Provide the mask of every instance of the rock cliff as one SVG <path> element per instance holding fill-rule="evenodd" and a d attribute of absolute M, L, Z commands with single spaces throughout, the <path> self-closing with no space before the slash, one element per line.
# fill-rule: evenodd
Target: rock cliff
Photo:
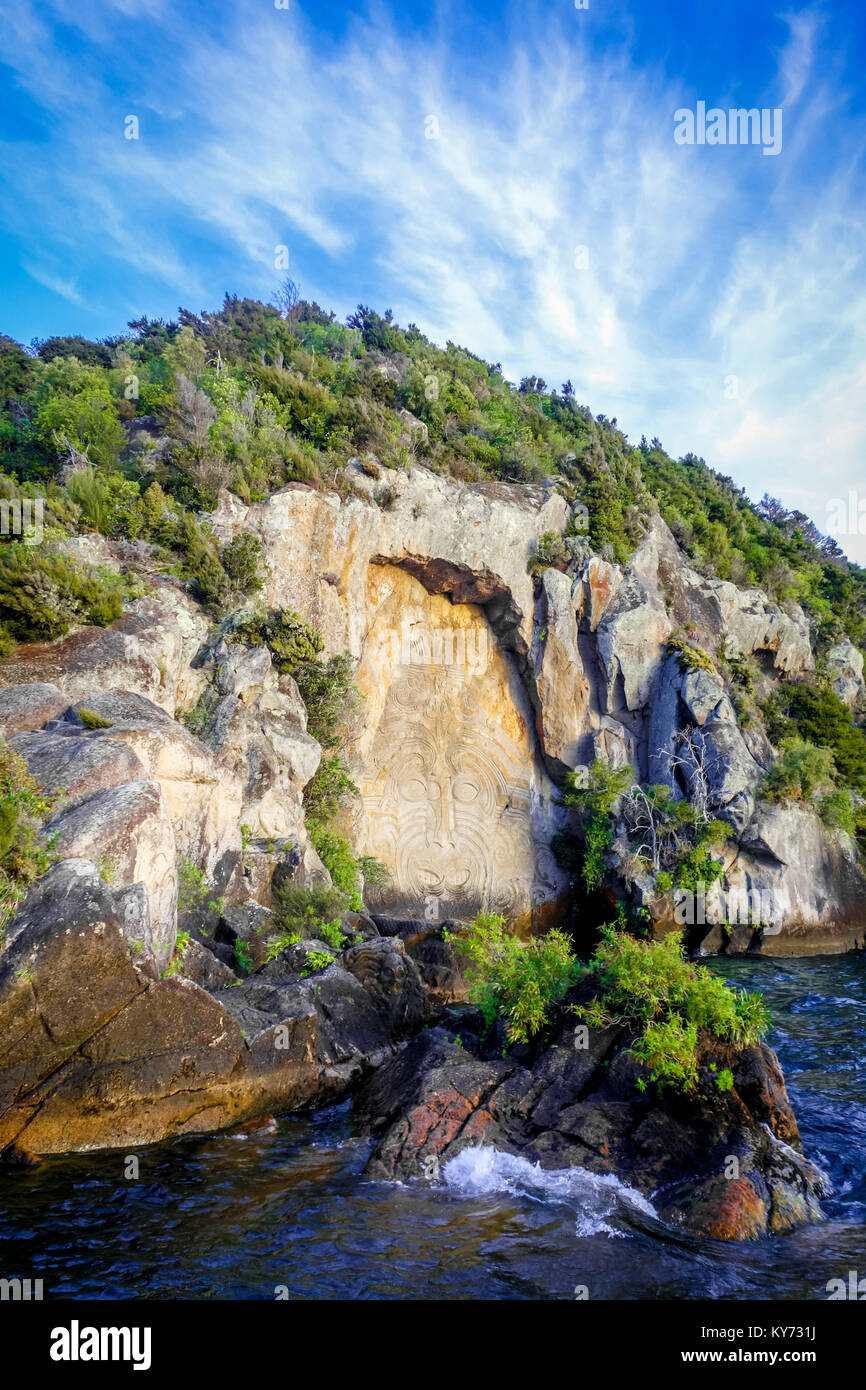
<path fill-rule="evenodd" d="M 331 878 L 310 841 L 302 797 L 323 756 L 293 676 L 278 671 L 267 648 L 232 642 L 176 578 L 159 572 L 147 545 L 88 538 L 71 543 L 104 566 L 145 576 L 148 589 L 107 629 L 83 627 L 0 660 L 0 732 L 54 801 L 46 828 L 55 861 L 8 923 L 0 961 L 0 1144 L 42 1152 L 144 1141 L 231 1124 L 252 1114 L 339 1093 L 386 1057 L 442 1002 L 461 995 L 436 924 L 497 909 L 529 933 L 565 917 L 571 886 L 550 845 L 558 832 L 577 833 L 560 788 L 597 759 L 632 768 L 635 781 L 684 790 L 668 755 L 682 736 L 699 732 L 705 756 L 707 811 L 727 826 L 719 891 L 769 894 L 773 914 L 741 931 L 704 922 L 703 949 L 796 953 L 851 950 L 866 936 L 866 885 L 850 835 L 826 827 L 809 805 L 765 801 L 760 786 L 776 755 L 760 723 L 740 718 L 730 664 L 750 659 L 767 691 L 804 676 L 815 665 L 808 624 L 801 609 L 696 572 L 657 517 L 625 565 L 592 553 L 556 487 L 454 482 L 424 470 L 381 472 L 351 461 L 338 494 L 295 483 L 250 507 L 224 492 L 210 523 L 222 543 L 248 532 L 261 539 L 264 604 L 292 611 L 322 634 L 324 657 L 349 654 L 362 700 L 343 752 L 360 796 L 351 799 L 344 825 L 356 854 L 376 857 L 389 876 L 365 891 L 366 914 L 345 915 L 350 945 L 313 978 L 296 943 L 245 976 L 231 950 L 251 940 L 274 903 L 274 883 L 328 886 Z M 192 864 L 218 901 L 218 928 L 186 919 L 184 972 L 166 973 L 177 952 L 179 871 Z M 615 839 L 608 857 L 614 893 L 646 908 L 660 933 L 674 925 L 674 898 L 632 872 Z M 836 691 L 852 709 L 863 708 L 862 657 L 844 640 L 827 657 Z M 543 535 L 565 536 L 557 564 L 528 566 Z M 685 667 L 672 640 L 684 632 L 707 660 Z"/>

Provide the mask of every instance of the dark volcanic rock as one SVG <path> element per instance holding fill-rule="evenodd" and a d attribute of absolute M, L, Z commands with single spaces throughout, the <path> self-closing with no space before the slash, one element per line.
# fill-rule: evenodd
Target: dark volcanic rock
<path fill-rule="evenodd" d="M 246 945 L 250 964 L 255 967 L 264 965 L 268 953 L 267 936 L 275 930 L 272 911 L 253 900 L 249 900 L 237 907 L 225 909 L 220 916 L 215 932 L 215 943 L 229 948 L 232 954 L 238 940 Z"/>
<path fill-rule="evenodd" d="M 282 975 L 260 972 L 243 981 L 239 986 L 219 992 L 217 996 L 224 1007 L 245 1031 L 247 1038 L 272 1029 L 289 1017 L 302 1016 L 311 1018 L 315 1039 L 316 1097 L 321 1103 L 343 1090 L 392 1054 L 393 1045 L 384 1021 L 368 993 L 355 977 L 333 964 L 325 970 L 304 978 L 299 974 Z"/>
<path fill-rule="evenodd" d="M 399 937 L 407 953 L 416 964 L 431 1004 L 440 1006 L 457 1002 L 465 1002 L 468 996 L 467 986 L 452 948 L 443 939 L 443 931 L 449 928 L 457 928 L 460 924 L 454 921 L 434 922 L 412 918 L 402 918 L 381 914 L 373 914 L 372 920 L 382 937 Z"/>
<path fill-rule="evenodd" d="M 445 1161 L 469 1145 L 486 1144 L 517 1153 L 492 1116 L 486 1101 L 515 1071 L 506 1062 L 486 1062 L 451 1044 L 443 1030 L 435 1029 L 422 1035 L 376 1072 L 358 1096 L 358 1109 L 369 1117 L 373 1129 L 384 1131 L 366 1172 L 374 1178 L 403 1179 L 422 1175 L 425 1171 L 424 1160 L 432 1156 Z"/>
<path fill-rule="evenodd" d="M 180 972 L 185 979 L 191 980 L 205 990 L 212 992 L 233 984 L 237 978 L 235 972 L 209 946 L 193 938 L 188 943 L 184 953 Z"/>
<path fill-rule="evenodd" d="M 367 992 L 392 1036 L 399 1037 L 417 1030 L 427 1016 L 428 1006 L 422 979 L 414 962 L 407 954 L 402 941 L 398 938 L 384 938 L 380 937 L 351 947 L 344 952 L 342 959 L 343 967 L 357 978 Z"/>
<path fill-rule="evenodd" d="M 364 1084 L 357 1105 L 379 1140 L 367 1171 L 376 1178 L 405 1179 L 425 1175 L 431 1155 L 442 1164 L 468 1146 L 482 1145 L 519 1155 L 548 1169 L 583 1168 L 598 1174 L 613 1174 L 653 1201 L 662 1219 L 717 1238 L 742 1240 L 821 1217 L 819 1199 L 826 1187 L 822 1174 L 802 1156 L 798 1130 L 774 1053 L 764 1045 L 738 1051 L 720 1044 L 704 1051 L 699 1089 L 691 1096 L 653 1096 L 636 1088 L 641 1068 L 627 1052 L 634 1038 L 621 1027 L 590 1031 L 588 1048 L 572 1022 L 562 1022 L 550 1046 L 529 1060 L 478 1057 L 455 1045 L 442 1028 L 422 1034 Z M 733 1070 L 734 1089 L 722 1094 L 715 1085 L 710 1063 Z"/>

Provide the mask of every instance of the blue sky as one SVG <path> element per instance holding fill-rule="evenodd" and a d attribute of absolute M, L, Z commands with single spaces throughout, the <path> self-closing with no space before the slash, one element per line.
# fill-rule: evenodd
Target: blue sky
<path fill-rule="evenodd" d="M 24 340 L 63 331 L 98 336 L 121 331 L 128 318 L 218 306 L 225 290 L 267 298 L 281 278 L 274 250 L 284 244 L 303 294 L 344 315 L 362 301 L 499 362 L 513 379 L 534 371 L 556 385 L 570 376 L 581 402 L 618 420 L 632 438 L 657 435 L 675 455 L 693 449 L 758 497 L 766 489 L 825 523 L 828 504 L 854 489 L 866 499 L 866 278 L 864 200 L 866 8 L 830 1 L 814 7 L 727 0 L 715 4 L 598 0 L 527 5 L 401 3 L 398 7 L 262 0 L 4 0 L 0 23 L 0 330 Z M 753 145 L 677 145 L 673 113 L 698 104 L 782 109 L 784 142 L 777 157 Z M 866 563 L 866 535 L 838 536 L 845 550 Z M 139 118 L 139 140 L 123 138 L 129 115 Z"/>

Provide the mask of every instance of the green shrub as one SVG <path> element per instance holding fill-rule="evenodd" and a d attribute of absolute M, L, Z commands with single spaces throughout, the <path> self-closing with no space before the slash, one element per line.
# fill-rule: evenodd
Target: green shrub
<path fill-rule="evenodd" d="M 613 836 L 612 808 L 617 798 L 626 791 L 633 778 L 631 767 L 613 768 L 602 758 L 597 758 L 590 769 L 587 785 L 580 784 L 574 771 L 568 773 L 561 798 L 562 804 L 579 808 L 582 813 L 582 826 L 585 845 L 582 866 L 582 874 L 587 888 L 591 891 L 603 885 L 607 867 L 605 855 L 612 842 Z M 561 860 L 568 855 L 568 847 L 557 837 L 557 853 Z"/>
<path fill-rule="evenodd" d="M 313 974 L 326 969 L 333 963 L 334 958 L 329 952 L 313 950 L 309 952 L 306 957 L 305 963 L 300 973 L 302 978 L 306 978 Z"/>
<path fill-rule="evenodd" d="M 816 747 L 800 739 L 794 739 L 781 750 L 775 763 L 763 780 L 760 790 L 767 799 L 775 801 L 788 800 L 810 801 L 821 792 L 830 792 L 834 788 L 836 772 L 834 758 L 830 748 Z"/>
<path fill-rule="evenodd" d="M 470 1000 L 480 1008 L 488 1026 L 499 1016 L 504 1020 L 509 1041 L 524 1044 L 545 1026 L 552 1005 L 562 999 L 577 977 L 579 966 L 573 954 L 570 940 L 564 933 L 554 929 L 545 936 L 525 943 L 508 931 L 503 916 L 491 913 L 480 913 L 465 931 L 443 931 L 443 939 L 455 946 L 470 959 L 467 975 Z"/>
<path fill-rule="evenodd" d="M 345 895 L 337 889 L 316 885 L 308 888 L 290 884 L 278 884 L 274 889 L 274 924 L 279 935 L 300 934 L 301 939 L 316 938 L 336 920 L 347 907 Z"/>
<path fill-rule="evenodd" d="M 169 978 L 182 973 L 183 961 L 189 946 L 191 938 L 190 933 L 186 931 L 177 932 L 175 947 L 171 960 L 162 972 L 162 978 Z"/>
<path fill-rule="evenodd" d="M 787 684 L 772 693 L 762 704 L 768 738 L 780 749 L 798 742 L 828 749 L 832 753 L 838 778 L 845 784 L 866 792 L 866 730 L 854 724 L 851 710 L 830 687 L 805 683 Z"/>
<path fill-rule="evenodd" d="M 347 840 L 315 819 L 307 819 L 307 829 L 311 842 L 331 875 L 334 885 L 347 896 L 349 908 L 360 912 L 362 905 L 360 894 L 360 867 Z"/>
<path fill-rule="evenodd" d="M 46 843 L 42 831 L 43 824 L 51 809 L 51 798 L 45 795 L 30 773 L 24 759 L 0 738 L 0 931 L 16 909 L 27 886 L 44 872 L 52 861 L 52 846 Z"/>
<path fill-rule="evenodd" d="M 308 818 L 324 822 L 332 820 L 336 816 L 342 799 L 347 795 L 359 795 L 359 789 L 350 775 L 348 767 L 338 755 L 322 760 L 314 776 L 304 789 L 303 797 L 305 812 Z"/>
<path fill-rule="evenodd" d="M 209 882 L 206 874 L 189 859 L 183 858 L 178 862 L 178 913 L 194 911 L 222 912 L 224 905 L 224 899 L 220 897 L 212 897 L 215 888 Z"/>
<path fill-rule="evenodd" d="M 685 672 L 695 670 L 706 670 L 717 675 L 716 666 L 710 653 L 698 645 L 692 643 L 684 637 L 676 635 L 670 638 L 667 644 L 668 654 L 677 654 L 680 669 Z"/>
<path fill-rule="evenodd" d="M 720 880 L 724 874 L 724 866 L 722 861 L 714 858 L 706 843 L 700 843 L 684 853 L 680 859 L 677 868 L 678 887 L 693 893 L 698 892 L 699 885 L 703 883 L 707 889 Z"/>
<path fill-rule="evenodd" d="M 300 932 L 293 932 L 267 938 L 266 964 L 275 959 L 286 949 L 300 942 L 303 938 Z"/>
<path fill-rule="evenodd" d="M 104 718 L 96 712 L 85 708 L 79 708 L 76 713 L 78 718 L 87 730 L 103 729 L 113 727 L 112 721 Z"/>
<path fill-rule="evenodd" d="M 80 509 L 81 518 L 87 526 L 106 536 L 128 533 L 128 524 L 130 513 L 138 502 L 140 490 L 138 483 L 128 479 L 117 470 L 96 471 L 92 467 L 74 472 L 67 483 L 67 492 Z"/>
<path fill-rule="evenodd" d="M 822 820 L 830 829 L 843 831 L 855 839 L 862 862 L 866 867 L 866 801 L 862 797 L 846 788 L 841 788 L 820 799 L 817 809 Z"/>
<path fill-rule="evenodd" d="M 244 975 L 248 975 L 251 971 L 253 967 L 252 950 L 251 946 L 241 938 L 237 938 L 234 944 L 234 956 L 237 967 Z"/>
<path fill-rule="evenodd" d="M 755 684 L 757 669 L 754 661 L 739 655 L 733 655 L 725 657 L 725 664 L 734 685 L 746 695 L 753 695 L 755 691 Z"/>
<path fill-rule="evenodd" d="M 640 940 L 611 926 L 602 927 L 601 942 L 590 963 L 588 976 L 598 984 L 599 995 L 591 1004 L 575 1006 L 575 1013 L 591 1026 L 606 1027 L 619 1022 L 640 1034 L 632 1052 L 648 1069 L 652 1082 L 681 1091 L 693 1090 L 698 1081 L 697 1048 L 701 1031 L 741 1047 L 756 1043 L 771 1027 L 771 1017 L 760 995 L 735 991 L 705 968 L 685 961 L 680 933 L 670 933 L 662 941 Z"/>
<path fill-rule="evenodd" d="M 823 822 L 831 829 L 839 829 L 853 836 L 858 828 L 858 809 L 855 805 L 850 791 L 844 788 L 840 788 L 822 797 L 819 803 L 819 814 Z"/>
<path fill-rule="evenodd" d="M 332 921 L 320 923 L 318 930 L 319 939 L 323 940 L 337 951 L 341 950 L 345 944 L 346 938 L 343 933 L 341 920 L 337 918 Z"/>
<path fill-rule="evenodd" d="M 365 887 L 380 889 L 388 885 L 391 880 L 391 873 L 387 867 L 374 856 L 358 856 L 357 863 L 364 880 Z"/>
<path fill-rule="evenodd" d="M 202 736 L 208 725 L 210 716 L 204 700 L 201 696 L 191 709 L 178 711 L 176 717 L 188 730 L 198 737 Z"/>
<path fill-rule="evenodd" d="M 220 560 L 215 540 L 210 532 L 209 525 L 187 512 L 178 502 L 174 501 L 171 512 L 167 512 L 148 530 L 151 539 L 173 551 L 181 557 L 179 572 L 182 577 L 191 583 L 200 601 L 215 615 L 222 612 L 232 588 L 232 583 Z M 158 515 L 161 499 L 153 496 L 153 489 L 149 488 L 141 503 L 152 502 L 152 515 Z"/>
<path fill-rule="evenodd" d="M 237 589 L 246 594 L 261 589 L 263 583 L 256 574 L 261 555 L 261 540 L 255 535 L 244 531 L 223 548 L 220 558 L 223 568 Z"/>
<path fill-rule="evenodd" d="M 554 531 L 549 531 L 542 534 L 538 539 L 535 552 L 530 559 L 527 565 L 528 572 L 533 575 L 542 573 L 545 568 L 554 567 L 564 569 L 570 558 L 570 553 L 561 535 Z"/>
<path fill-rule="evenodd" d="M 308 730 L 325 749 L 337 748 L 340 742 L 339 727 L 360 708 L 360 697 L 354 682 L 354 671 L 351 659 L 345 655 L 337 655 L 324 662 L 303 659 L 291 672 L 297 684 L 308 714 Z"/>
<path fill-rule="evenodd" d="M 121 580 L 60 554 L 15 543 L 0 547 L 0 622 L 15 640 L 25 642 L 52 640 L 66 633 L 74 623 L 106 626 L 118 618 L 122 612 Z"/>
<path fill-rule="evenodd" d="M 679 1015 L 672 1015 L 661 1020 L 649 1022 L 631 1051 L 632 1055 L 646 1067 L 652 1080 L 662 1088 L 668 1086 L 675 1090 L 685 1092 L 693 1090 L 698 1080 L 697 1046 L 698 1034 L 696 1025 L 685 1022 Z"/>
<path fill-rule="evenodd" d="M 113 861 L 108 853 L 99 856 L 95 862 L 100 875 L 104 882 L 111 886 L 117 881 L 117 870 Z"/>
<path fill-rule="evenodd" d="M 279 670 L 285 673 L 291 672 L 301 662 L 312 662 L 325 645 L 321 635 L 295 612 L 282 608 L 242 618 L 235 624 L 230 634 L 231 639 L 252 646 L 267 645 Z"/>
<path fill-rule="evenodd" d="M 98 366 L 85 366 L 71 358 L 60 359 L 40 370 L 41 379 L 35 393 L 39 402 L 35 417 L 36 430 L 44 446 L 63 454 L 69 446 L 87 457 L 92 464 L 111 468 L 125 442 L 124 431 L 115 409 L 107 373 Z"/>

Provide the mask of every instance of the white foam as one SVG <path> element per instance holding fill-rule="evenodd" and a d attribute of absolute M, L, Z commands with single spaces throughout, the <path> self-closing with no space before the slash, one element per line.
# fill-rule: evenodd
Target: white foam
<path fill-rule="evenodd" d="M 492 1147 L 480 1146 L 465 1149 L 443 1166 L 442 1175 L 449 1187 L 461 1195 L 469 1197 L 506 1192 L 540 1201 L 561 1202 L 577 1208 L 576 1233 L 580 1238 L 601 1233 L 613 1237 L 629 1235 L 623 1227 L 629 1209 L 655 1218 L 655 1209 L 641 1194 L 612 1175 L 598 1175 L 581 1168 L 546 1170 L 524 1158 L 501 1152 Z M 617 1224 L 613 1226 L 607 1218 L 616 1218 Z"/>

